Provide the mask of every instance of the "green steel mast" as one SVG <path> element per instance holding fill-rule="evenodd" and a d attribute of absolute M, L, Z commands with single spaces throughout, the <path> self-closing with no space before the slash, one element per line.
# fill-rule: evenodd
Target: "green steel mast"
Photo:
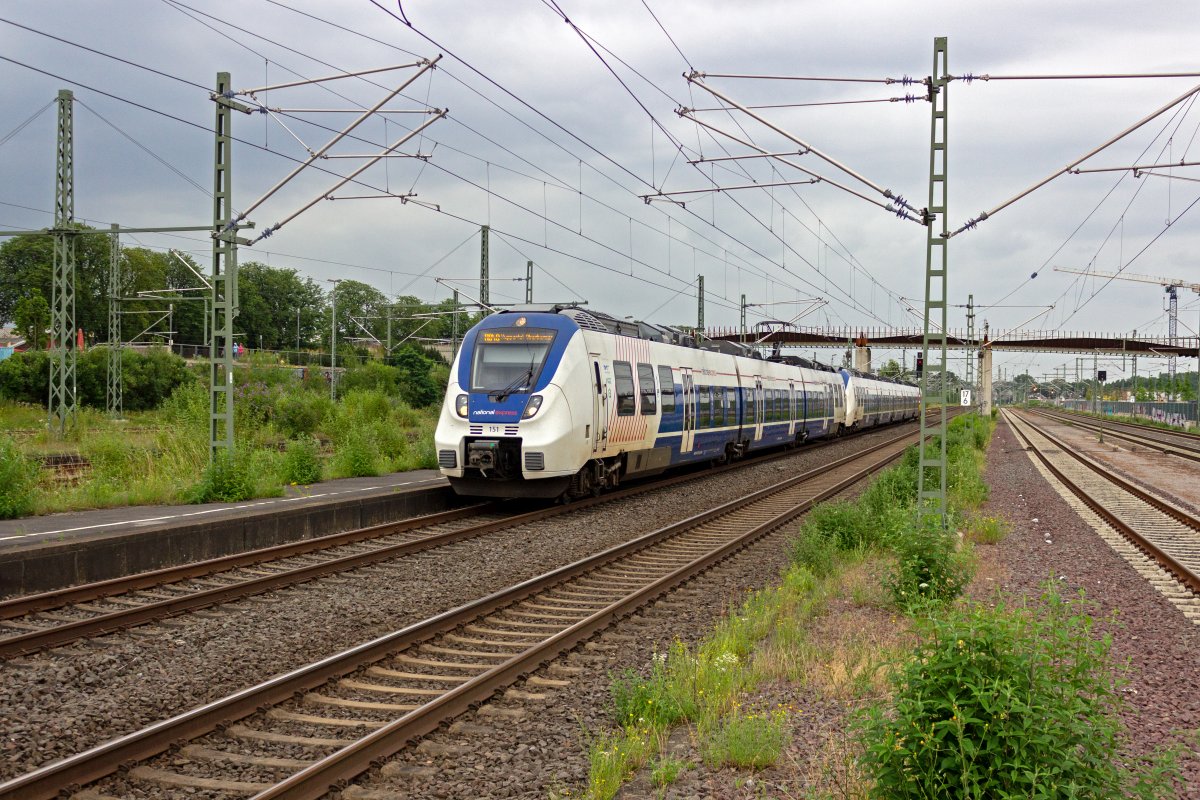
<path fill-rule="evenodd" d="M 50 360 L 48 410 L 49 431 L 60 436 L 64 435 L 69 424 L 73 424 L 76 410 L 76 360 L 75 283 L 76 237 L 73 228 L 74 219 L 73 94 L 70 90 L 60 90 L 57 97 L 58 111 L 55 200 L 53 242 L 53 273 L 51 307 L 51 325 L 53 344 Z"/>
<path fill-rule="evenodd" d="M 948 88 L 947 37 L 935 37 L 933 69 L 927 85 L 931 107 L 931 126 L 928 206 L 926 210 L 927 244 L 922 350 L 924 366 L 921 379 L 920 426 L 921 438 L 918 477 L 918 514 L 923 518 L 937 516 L 942 527 L 946 524 L 947 463 L 946 456 L 947 268 L 948 264 L 947 245 L 950 234 L 947 227 L 947 166 L 948 138 L 947 124 Z M 929 391 L 931 383 L 936 389 L 941 408 L 935 421 L 931 421 L 929 413 Z M 940 226 L 940 233 L 935 233 L 935 226 Z M 932 435 L 933 442 L 925 441 Z"/>

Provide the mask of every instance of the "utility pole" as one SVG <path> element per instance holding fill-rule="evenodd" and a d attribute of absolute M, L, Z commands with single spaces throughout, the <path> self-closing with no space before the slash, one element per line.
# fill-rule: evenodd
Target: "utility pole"
<path fill-rule="evenodd" d="M 459 291 L 457 289 L 453 291 L 452 335 L 452 346 L 451 363 L 458 354 L 460 324 L 459 316 L 460 310 Z"/>
<path fill-rule="evenodd" d="M 53 250 L 53 274 L 51 308 L 53 345 L 50 360 L 48 425 L 51 432 L 62 437 L 69 425 L 74 424 L 76 409 L 76 367 L 75 278 L 76 242 L 73 227 L 74 170 L 73 165 L 73 93 L 69 90 L 60 90 L 57 97 L 58 113 Z"/>
<path fill-rule="evenodd" d="M 933 68 L 926 82 L 931 110 L 931 127 L 928 184 L 928 204 L 923 216 L 927 231 L 927 252 L 922 347 L 923 369 L 921 381 L 918 487 L 918 515 L 923 518 L 936 518 L 940 529 L 946 529 L 947 452 L 946 397 L 946 357 L 948 240 L 950 236 L 947 226 L 948 198 L 948 90 L 947 37 L 935 37 L 934 42 Z M 942 409 L 934 423 L 929 416 L 927 391 L 935 374 Z M 927 437 L 935 437 L 934 444 L 927 444 Z M 935 225 L 940 225 L 941 233 L 935 233 Z"/>
<path fill-rule="evenodd" d="M 217 75 L 216 91 L 211 95 L 216 108 L 215 129 L 212 254 L 212 299 L 210 333 L 210 460 L 223 447 L 231 456 L 235 448 L 234 429 L 233 356 L 235 342 L 233 324 L 238 312 L 237 269 L 238 227 L 232 201 L 232 111 L 250 112 L 250 108 L 231 99 L 232 87 L 230 73 L 222 72 Z"/>
<path fill-rule="evenodd" d="M 108 363 L 106 389 L 106 409 L 108 414 L 115 418 L 121 418 L 123 411 L 122 337 L 121 326 L 121 282 L 120 259 L 121 255 L 118 225 L 114 223 L 110 226 L 112 230 L 111 239 L 109 281 L 109 322 Z"/>
<path fill-rule="evenodd" d="M 533 261 L 529 261 L 527 261 L 527 267 L 525 285 L 525 300 L 526 304 L 533 304 Z"/>
<path fill-rule="evenodd" d="M 330 387 L 330 396 L 332 401 L 336 402 L 337 396 L 336 344 L 337 336 L 336 293 L 338 285 L 342 279 L 327 279 L 327 281 L 334 284 L 331 294 L 331 354 Z"/>
<path fill-rule="evenodd" d="M 966 383 L 974 399 L 975 393 L 975 360 L 974 355 L 976 351 L 975 340 L 975 315 L 973 301 L 973 294 L 969 294 L 967 309 L 967 332 L 966 355 L 966 368 L 965 373 Z"/>
<path fill-rule="evenodd" d="M 482 312 L 485 316 L 489 314 L 490 298 L 489 253 L 489 232 L 491 228 L 487 225 L 482 225 L 481 230 L 480 284 L 479 282 L 480 302 L 483 307 Z"/>
<path fill-rule="evenodd" d="M 740 327 L 741 343 L 745 344 L 747 336 L 747 317 L 746 308 L 747 310 L 746 294 L 741 294 L 740 317 Z"/>
<path fill-rule="evenodd" d="M 704 314 L 705 308 L 704 275 L 698 276 L 697 300 L 698 306 L 697 329 L 698 333 L 703 335 L 705 323 Z"/>

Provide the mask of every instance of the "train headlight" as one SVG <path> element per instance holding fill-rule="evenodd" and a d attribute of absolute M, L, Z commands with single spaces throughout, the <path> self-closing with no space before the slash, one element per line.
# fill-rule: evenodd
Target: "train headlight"
<path fill-rule="evenodd" d="M 469 410 L 469 396 L 466 394 L 461 394 L 457 396 L 455 405 L 456 411 L 459 416 L 467 419 Z"/>
<path fill-rule="evenodd" d="M 543 397 L 539 395 L 534 395 L 530 397 L 522 415 L 522 419 L 529 419 L 535 416 L 539 409 L 543 401 Z"/>

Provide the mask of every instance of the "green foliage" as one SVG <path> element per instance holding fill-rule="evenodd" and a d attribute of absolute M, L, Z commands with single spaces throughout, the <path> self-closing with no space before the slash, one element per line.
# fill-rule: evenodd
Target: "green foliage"
<path fill-rule="evenodd" d="M 195 503 L 218 502 L 239 502 L 254 497 L 255 482 L 251 468 L 250 459 L 246 453 L 232 453 L 223 448 L 217 450 L 210 464 L 204 471 L 199 482 L 192 490 L 190 500 Z"/>
<path fill-rule="evenodd" d="M 38 464 L 24 455 L 9 436 L 0 436 L 0 520 L 24 516 L 32 512 L 36 499 L 36 490 L 40 470 Z"/>
<path fill-rule="evenodd" d="M 653 747 L 652 738 L 639 730 L 627 728 L 612 734 L 603 734 L 589 742 L 588 753 L 589 767 L 587 797 L 591 800 L 608 800 L 616 795 L 622 784 L 648 759 Z"/>
<path fill-rule="evenodd" d="M 281 470 L 281 477 L 285 483 L 306 485 L 320 481 L 322 476 L 322 467 L 318 452 L 318 443 L 313 437 L 309 436 L 289 442 L 285 452 Z"/>
<path fill-rule="evenodd" d="M 705 761 L 715 767 L 730 765 L 760 769 L 773 765 L 779 758 L 787 741 L 786 716 L 781 710 L 770 713 L 754 712 L 746 714 L 736 711 L 723 719 L 708 732 L 702 745 Z"/>
<path fill-rule="evenodd" d="M 653 786 L 662 787 L 675 783 L 682 772 L 689 768 L 689 764 L 683 760 L 672 757 L 660 757 L 652 764 L 650 779 Z"/>
<path fill-rule="evenodd" d="M 295 269 L 277 268 L 251 261 L 239 266 L 238 275 L 239 305 L 238 326 L 245 334 L 244 343 L 251 349 L 263 348 L 269 350 L 295 349 L 298 325 L 302 345 L 308 347 L 317 341 L 320 331 L 328 331 L 328 323 L 322 327 L 323 294 L 319 286 L 310 278 L 301 278 Z M 339 306 L 341 306 L 343 291 L 339 291 Z M 344 313 L 339 307 L 339 317 Z"/>
<path fill-rule="evenodd" d="M 956 549 L 957 537 L 930 525 L 924 528 L 915 527 L 893 545 L 897 558 L 897 566 L 884 582 L 897 606 L 912 610 L 932 602 L 942 602 L 956 598 L 971 579 L 971 566 L 968 558 Z"/>
<path fill-rule="evenodd" d="M 179 425 L 193 431 L 203 431 L 206 440 L 209 432 L 210 397 L 208 388 L 198 382 L 188 382 L 178 387 L 167 397 L 162 406 L 162 414 L 168 422 Z"/>
<path fill-rule="evenodd" d="M 970 541 L 981 544 L 995 544 L 1005 539 L 1010 531 L 1010 526 L 1004 519 L 992 516 L 976 516 L 967 521 L 966 536 Z"/>
<path fill-rule="evenodd" d="M 335 407 L 327 393 L 309 391 L 301 389 L 286 392 L 279 396 L 275 408 L 274 423 L 285 436 L 294 438 L 315 433 L 327 419 L 333 415 Z"/>
<path fill-rule="evenodd" d="M 46 407 L 48 399 L 50 360 L 49 354 L 43 351 L 16 353 L 0 362 L 0 398 L 17 402 L 35 404 Z"/>
<path fill-rule="evenodd" d="M 872 796 L 899 798 L 1042 798 L 1171 797 L 1172 758 L 1161 754 L 1148 762 L 1121 759 L 1117 754 L 1127 751 L 1120 720 L 1122 680 L 1110 658 L 1111 637 L 1096 637 L 1082 599 L 1064 602 L 1051 586 L 1038 608 L 951 607 L 927 620 L 918 649 L 895 666 L 891 700 L 871 707 L 859 721 L 858 735 L 862 748 L 861 765 L 874 784 Z"/>
<path fill-rule="evenodd" d="M 33 290 L 27 295 L 17 300 L 13 313 L 13 322 L 15 327 L 26 339 L 29 349 L 41 349 L 47 344 L 47 336 L 45 332 L 50 326 L 50 313 L 49 304 L 40 292 Z"/>
<path fill-rule="evenodd" d="M 610 690 L 619 724 L 626 727 L 664 729 L 686 717 L 685 706 L 675 690 L 675 684 L 667 670 L 665 658 L 655 657 L 649 678 L 644 678 L 629 668 L 621 676 L 612 680 Z"/>
<path fill-rule="evenodd" d="M 390 395 L 396 395 L 399 391 L 400 370 L 377 361 L 369 361 L 364 364 L 348 369 L 339 379 L 339 392 L 346 393 L 368 390 Z"/>
<path fill-rule="evenodd" d="M 343 433 L 335 443 L 334 455 L 330 465 L 331 477 L 344 478 L 378 476 L 382 471 L 379 464 L 380 454 L 377 448 L 366 431 L 356 429 Z"/>
<path fill-rule="evenodd" d="M 170 353 L 164 348 L 152 348 L 144 352 L 127 349 L 122 351 L 123 391 L 123 407 L 130 412 L 157 408 L 177 387 L 197 380 L 183 359 Z M 48 400 L 50 354 L 44 351 L 17 353 L 0 363 L 0 397 L 20 402 L 37 403 L 45 407 Z M 77 402 L 82 406 L 104 409 L 106 405 L 108 352 L 105 347 L 87 349 L 76 357 Z"/>

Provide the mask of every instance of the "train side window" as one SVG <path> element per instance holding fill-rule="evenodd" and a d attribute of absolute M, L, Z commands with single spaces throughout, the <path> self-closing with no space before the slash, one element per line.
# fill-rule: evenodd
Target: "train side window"
<path fill-rule="evenodd" d="M 613 367 L 615 379 L 617 399 L 617 412 L 619 416 L 625 416 L 634 415 L 636 406 L 635 389 L 631 365 L 627 362 L 619 361 L 614 361 Z"/>
<path fill-rule="evenodd" d="M 658 369 L 661 399 L 661 406 L 663 413 L 672 412 L 676 409 L 674 382 L 672 370 L 669 366 L 659 365 Z"/>
<path fill-rule="evenodd" d="M 727 391 L 728 420 L 730 424 L 738 424 L 737 407 L 737 400 L 738 390 L 731 386 Z"/>
<path fill-rule="evenodd" d="M 657 391 L 655 385 L 654 370 L 650 364 L 638 363 L 637 369 L 641 400 L 641 411 L 643 415 L 651 415 L 657 413 Z"/>
<path fill-rule="evenodd" d="M 711 388 L 707 386 L 703 386 L 697 388 L 699 405 L 698 416 L 698 423 L 697 427 L 709 427 L 711 423 Z"/>
<path fill-rule="evenodd" d="M 725 423 L 725 392 L 723 388 L 719 387 L 713 387 L 713 395 L 714 399 L 713 408 L 713 419 L 715 427 L 723 427 Z"/>

